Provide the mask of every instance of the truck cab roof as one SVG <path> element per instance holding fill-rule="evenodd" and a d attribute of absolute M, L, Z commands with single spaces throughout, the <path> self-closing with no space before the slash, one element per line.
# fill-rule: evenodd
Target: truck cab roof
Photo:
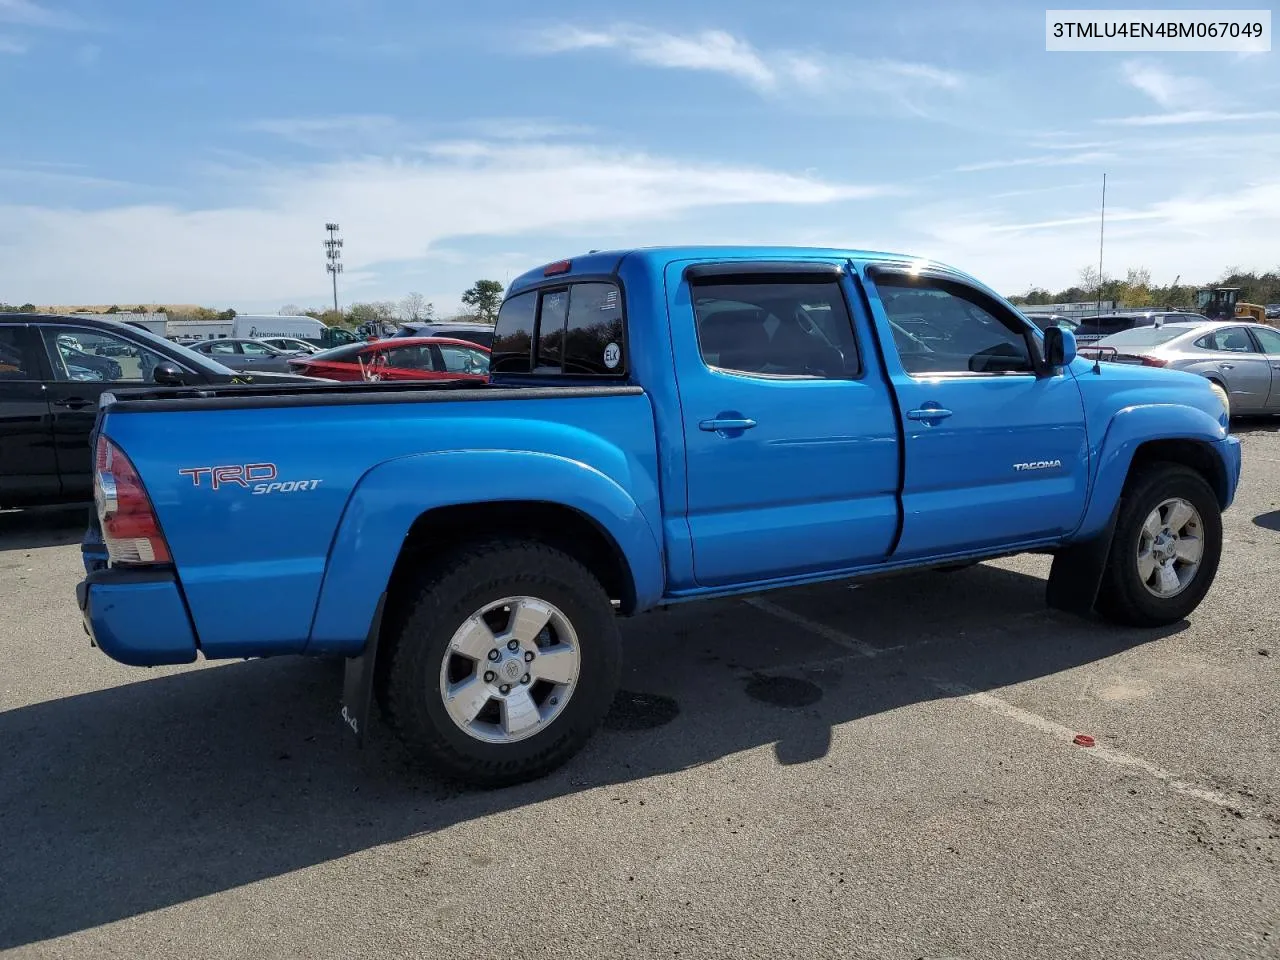
<path fill-rule="evenodd" d="M 585 254 L 546 264 L 525 272 L 513 280 L 508 289 L 507 297 L 555 279 L 571 279 L 590 275 L 601 276 L 617 273 L 625 260 L 635 258 L 653 270 L 660 270 L 670 263 L 687 260 L 800 261 L 854 261 L 898 264 L 937 274 L 945 274 L 992 292 L 978 279 L 942 262 L 901 253 L 855 249 L 808 246 L 728 245 L 684 245 L 589 251 Z"/>

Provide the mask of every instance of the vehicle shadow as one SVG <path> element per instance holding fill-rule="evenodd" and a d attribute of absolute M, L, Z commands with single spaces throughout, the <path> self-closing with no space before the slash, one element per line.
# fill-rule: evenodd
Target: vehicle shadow
<path fill-rule="evenodd" d="M 80 541 L 88 523 L 89 504 L 74 504 L 0 512 L 0 552 L 31 549 L 72 544 Z"/>
<path fill-rule="evenodd" d="M 985 565 L 952 574 L 926 574 L 850 588 L 836 584 L 769 595 L 765 608 L 736 600 L 692 605 L 627 621 L 625 687 L 606 726 L 576 760 L 541 781 L 493 792 L 474 791 L 448 784 L 419 768 L 379 722 L 363 751 L 347 739 L 336 712 L 342 670 L 338 664 L 287 658 L 213 665 L 0 713 L 0 951 L 134 916 L 477 818 L 577 792 L 678 771 L 770 745 L 781 764 L 804 763 L 826 755 L 836 726 L 946 695 L 942 687 L 991 690 L 1094 662 L 1178 631 L 1126 631 L 1043 610 L 1043 579 Z M 796 621 L 795 614 L 859 638 L 832 643 Z M 886 652 L 860 658 L 857 643 Z"/>
<path fill-rule="evenodd" d="M 1233 417 L 1230 426 L 1230 432 L 1239 435 L 1270 434 L 1280 433 L 1280 417 L 1258 415 L 1260 416 L 1251 416 Z"/>
<path fill-rule="evenodd" d="M 1273 531 L 1280 532 L 1280 510 L 1274 510 L 1258 515 L 1253 518 L 1253 524 L 1259 527 Z"/>

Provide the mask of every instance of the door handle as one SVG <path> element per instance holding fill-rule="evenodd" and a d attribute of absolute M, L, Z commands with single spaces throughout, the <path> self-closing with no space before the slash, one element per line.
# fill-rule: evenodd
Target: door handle
<path fill-rule="evenodd" d="M 952 416 L 952 411 L 939 407 L 922 407 L 907 412 L 907 418 L 918 421 L 926 421 L 941 420 Z"/>
<path fill-rule="evenodd" d="M 757 424 L 754 419 L 744 418 L 714 418 L 700 421 L 699 428 L 704 431 L 711 432 L 739 431 L 754 428 Z"/>
<path fill-rule="evenodd" d="M 75 410 L 92 405 L 90 401 L 77 397 L 61 399 L 52 401 L 54 406 L 64 407 Z"/>

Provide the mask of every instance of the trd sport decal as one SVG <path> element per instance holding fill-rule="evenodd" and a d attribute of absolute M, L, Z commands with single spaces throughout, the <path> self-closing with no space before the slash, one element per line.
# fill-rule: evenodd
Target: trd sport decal
<path fill-rule="evenodd" d="M 191 478 L 194 486 L 201 487 L 203 478 L 208 478 L 210 488 L 215 491 L 224 486 L 232 485 L 251 490 L 253 495 L 296 492 L 316 489 L 320 483 L 318 479 L 277 482 L 278 471 L 276 465 L 268 463 L 186 468 L 179 469 L 178 474 Z"/>

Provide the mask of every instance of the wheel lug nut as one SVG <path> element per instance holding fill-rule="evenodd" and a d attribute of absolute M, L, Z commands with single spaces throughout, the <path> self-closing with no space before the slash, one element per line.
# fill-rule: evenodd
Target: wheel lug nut
<path fill-rule="evenodd" d="M 520 683 L 526 685 L 530 683 L 530 675 L 527 673 L 522 676 Z"/>
<path fill-rule="evenodd" d="M 508 650 L 513 651 L 517 650 L 519 647 L 519 642 L 514 639 L 508 642 L 507 646 Z"/>
<path fill-rule="evenodd" d="M 558 704 L 558 697 L 552 696 L 548 701 L 550 705 L 554 706 Z"/>
<path fill-rule="evenodd" d="M 489 652 L 488 657 L 489 661 L 497 661 L 501 655 L 498 649 L 494 648 Z"/>
<path fill-rule="evenodd" d="M 535 655 L 532 651 L 525 651 L 524 658 L 525 662 L 530 662 L 534 659 Z"/>
<path fill-rule="evenodd" d="M 496 674 L 492 671 L 486 671 L 484 674 L 484 678 L 485 682 L 492 683 L 496 677 Z"/>
<path fill-rule="evenodd" d="M 500 693 L 505 695 L 510 692 L 511 687 L 506 684 L 500 685 Z"/>

